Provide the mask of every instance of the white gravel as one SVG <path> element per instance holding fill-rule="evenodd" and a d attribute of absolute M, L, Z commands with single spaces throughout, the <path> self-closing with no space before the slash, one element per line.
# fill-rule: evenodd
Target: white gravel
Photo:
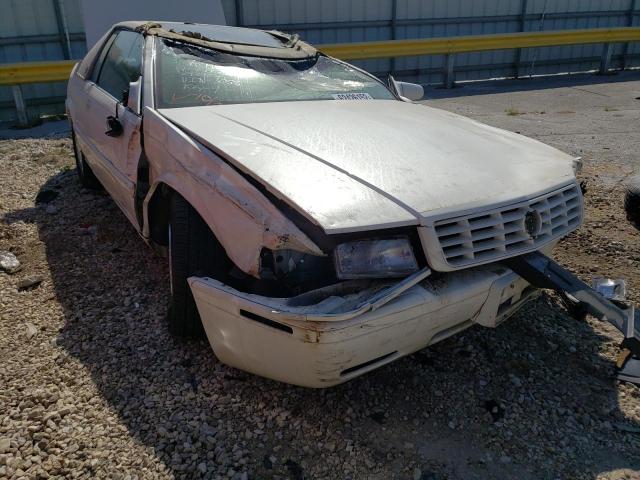
<path fill-rule="evenodd" d="M 613 361 L 620 335 L 592 319 L 581 323 L 566 315 L 553 296 L 544 295 L 497 330 L 476 328 L 344 385 L 326 390 L 309 390 L 268 381 L 219 364 L 206 342 L 183 342 L 170 337 L 165 328 L 167 277 L 165 262 L 144 245 L 107 195 L 83 191 L 76 182 L 69 138 L 0 141 L 0 250 L 14 253 L 22 265 L 18 273 L 0 273 L 0 478 L 271 478 L 434 479 L 640 478 L 640 389 L 612 380 Z M 586 280 L 597 273 L 627 277 L 635 304 L 640 304 L 640 236 L 623 218 L 620 187 L 600 180 L 611 176 L 616 165 L 588 162 L 584 176 L 589 182 L 586 226 L 559 247 L 558 257 Z M 18 282 L 40 276 L 40 283 L 19 291 Z M 35 196 L 44 189 L 53 200 L 36 205 Z"/>

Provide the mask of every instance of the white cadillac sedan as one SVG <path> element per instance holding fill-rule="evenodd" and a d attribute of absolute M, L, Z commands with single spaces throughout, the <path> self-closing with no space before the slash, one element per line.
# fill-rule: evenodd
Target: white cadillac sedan
<path fill-rule="evenodd" d="M 292 35 L 242 28 L 166 22 L 127 22 L 115 25 L 72 71 L 68 86 L 67 110 L 72 127 L 78 175 L 85 188 L 104 187 L 147 242 L 166 247 L 170 270 L 171 298 L 167 324 L 174 334 L 192 336 L 204 331 L 217 357 L 230 366 L 282 381 L 315 388 L 339 384 L 439 341 L 476 324 L 495 328 L 538 292 L 504 264 L 505 260 L 532 252 L 547 251 L 582 222 L 582 195 L 575 177 L 576 160 L 548 145 L 411 101 L 422 97 L 422 87 L 392 80 L 387 85 L 358 68 L 325 55 Z"/>

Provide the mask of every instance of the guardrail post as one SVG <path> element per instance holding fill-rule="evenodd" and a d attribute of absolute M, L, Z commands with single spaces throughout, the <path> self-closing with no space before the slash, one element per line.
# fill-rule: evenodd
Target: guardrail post
<path fill-rule="evenodd" d="M 613 43 L 606 43 L 603 48 L 600 65 L 599 74 L 604 75 L 609 73 L 610 63 L 611 58 L 613 49 Z"/>
<path fill-rule="evenodd" d="M 525 29 L 525 24 L 528 7 L 528 0 L 521 0 L 521 9 L 519 19 L 519 31 L 524 33 Z M 515 78 L 520 78 L 520 66 L 522 55 L 522 49 L 516 49 L 514 65 Z"/>
<path fill-rule="evenodd" d="M 450 53 L 445 55 L 444 64 L 444 72 L 443 87 L 447 89 L 453 88 L 455 83 L 454 78 L 455 54 Z"/>
<path fill-rule="evenodd" d="M 392 0 L 391 9 L 391 19 L 390 23 L 391 31 L 391 39 L 396 41 L 397 37 L 397 0 Z M 396 65 L 396 58 L 391 56 L 390 63 L 390 74 L 395 75 Z"/>
<path fill-rule="evenodd" d="M 638 0 L 632 0 L 627 16 L 627 26 L 632 28 L 634 21 L 634 17 L 636 14 L 638 4 Z M 624 46 L 622 58 L 622 68 L 624 71 L 627 67 L 628 58 L 627 58 L 630 45 L 627 41 Z"/>
<path fill-rule="evenodd" d="M 14 99 L 15 106 L 18 118 L 18 122 L 19 126 L 26 126 L 28 123 L 28 118 L 25 104 L 20 85 L 12 85 L 12 91 Z"/>

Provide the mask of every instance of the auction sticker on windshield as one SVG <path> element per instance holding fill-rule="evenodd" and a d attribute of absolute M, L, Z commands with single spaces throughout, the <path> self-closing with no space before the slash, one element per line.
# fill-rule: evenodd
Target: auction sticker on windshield
<path fill-rule="evenodd" d="M 373 98 L 370 94 L 366 93 L 340 93 L 338 94 L 333 94 L 332 97 L 337 100 L 366 100 L 373 99 Z"/>

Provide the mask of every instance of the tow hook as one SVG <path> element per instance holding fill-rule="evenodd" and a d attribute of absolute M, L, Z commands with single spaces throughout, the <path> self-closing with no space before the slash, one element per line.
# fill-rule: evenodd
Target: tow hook
<path fill-rule="evenodd" d="M 596 290 L 590 287 L 557 263 L 540 252 L 536 252 L 509 259 L 502 262 L 535 287 L 554 290 L 573 306 L 570 311 L 589 313 L 600 320 L 609 322 L 624 335 L 624 339 L 620 346 L 621 350 L 616 361 L 617 379 L 640 385 L 640 334 L 636 329 L 637 321 L 635 308 L 627 303 L 624 297 L 624 282 L 605 279 L 595 284 Z"/>

